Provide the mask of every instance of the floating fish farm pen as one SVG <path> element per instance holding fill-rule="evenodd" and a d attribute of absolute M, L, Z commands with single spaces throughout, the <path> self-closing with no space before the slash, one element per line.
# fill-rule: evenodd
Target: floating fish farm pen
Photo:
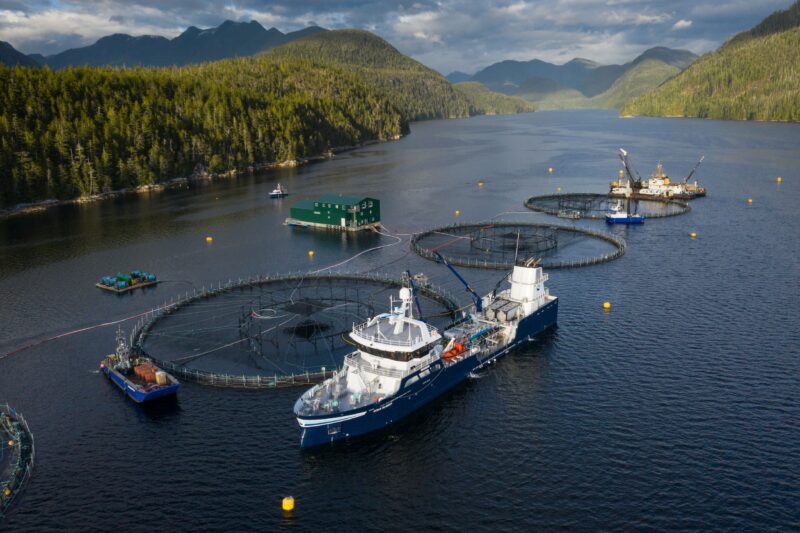
<path fill-rule="evenodd" d="M 32 475 L 35 461 L 35 452 L 34 439 L 27 422 L 22 415 L 6 404 L 0 406 L 0 520 L 2 520 L 10 506 L 22 491 Z"/>
<path fill-rule="evenodd" d="M 548 269 L 577 267 L 598 264 L 621 257 L 626 252 L 626 241 L 620 237 L 606 233 L 570 226 L 524 223 L 501 222 L 497 223 L 463 224 L 433 229 L 413 235 L 410 246 L 421 257 L 436 261 L 438 253 L 450 263 L 458 266 L 493 269 L 510 269 L 520 260 L 532 258 L 539 259 L 543 267 Z"/>
<path fill-rule="evenodd" d="M 410 284 L 409 280 L 357 274 L 293 274 L 278 276 L 262 276 L 220 284 L 184 295 L 150 312 L 135 325 L 131 338 L 132 350 L 151 358 L 155 364 L 180 379 L 220 387 L 264 389 L 308 384 L 321 381 L 342 365 L 345 355 L 354 349 L 342 338 L 353 326 L 388 308 L 391 296 L 396 298 L 398 288 Z M 438 327 L 445 327 L 454 320 L 458 304 L 446 291 L 429 285 L 421 286 L 417 277 L 416 285 L 426 320 Z"/>
<path fill-rule="evenodd" d="M 340 231 L 359 231 L 380 226 L 380 201 L 374 198 L 357 196 L 325 195 L 315 200 L 302 200 L 291 207 L 291 217 L 286 219 L 285 224 L 290 226 L 319 228 Z"/>
<path fill-rule="evenodd" d="M 96 287 L 108 291 L 120 294 L 139 288 L 156 285 L 159 281 L 156 275 L 151 273 L 136 270 L 127 274 L 119 273 L 114 276 L 105 276 L 96 283 Z"/>
<path fill-rule="evenodd" d="M 611 206 L 616 204 L 619 200 L 606 194 L 586 193 L 568 193 L 530 197 L 525 202 L 525 206 L 530 210 L 564 218 L 577 219 L 604 219 Z M 688 212 L 691 208 L 687 202 L 673 199 L 665 199 L 650 198 L 646 199 L 633 200 L 637 203 L 637 212 L 648 218 L 660 218 L 680 215 Z"/>

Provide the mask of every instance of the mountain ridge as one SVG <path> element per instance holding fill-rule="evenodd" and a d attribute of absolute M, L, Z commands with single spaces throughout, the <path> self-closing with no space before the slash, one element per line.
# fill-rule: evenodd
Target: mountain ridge
<path fill-rule="evenodd" d="M 48 56 L 41 56 L 38 62 L 54 69 L 59 69 L 75 66 L 148 66 L 152 67 L 179 66 L 253 55 L 288 42 L 327 30 L 316 25 L 292 32 L 284 33 L 274 27 L 267 29 L 256 21 L 240 22 L 226 20 L 217 27 L 202 29 L 191 25 L 179 35 L 171 39 L 162 36 L 148 35 L 134 36 L 120 33 L 103 36 L 91 45 L 70 49 Z"/>
<path fill-rule="evenodd" d="M 12 68 L 16 66 L 37 67 L 41 65 L 33 58 L 29 57 L 15 49 L 10 43 L 4 41 L 0 41 L 0 64 L 4 64 Z"/>
<path fill-rule="evenodd" d="M 490 113 L 515 108 L 514 102 L 480 92 L 468 87 L 464 90 L 458 90 L 438 72 L 403 54 L 383 38 L 364 30 L 345 29 L 325 32 L 296 40 L 268 51 L 266 55 L 277 57 L 296 58 L 321 62 L 348 68 L 383 90 L 401 111 L 407 120 L 418 120 L 466 117 L 475 114 Z M 492 103 L 498 104 L 496 108 L 492 107 Z"/>
<path fill-rule="evenodd" d="M 649 48 L 627 63 L 620 65 L 615 64 L 603 65 L 592 60 L 583 58 L 575 58 L 560 65 L 536 59 L 527 61 L 505 60 L 494 63 L 478 71 L 470 80 L 480 82 L 493 90 L 507 94 L 515 94 L 519 87 L 529 78 L 543 78 L 550 79 L 566 87 L 577 90 L 590 98 L 610 88 L 617 79 L 639 62 L 649 59 L 657 59 L 680 68 L 685 68 L 699 56 L 687 50 L 675 49 L 659 46 Z"/>

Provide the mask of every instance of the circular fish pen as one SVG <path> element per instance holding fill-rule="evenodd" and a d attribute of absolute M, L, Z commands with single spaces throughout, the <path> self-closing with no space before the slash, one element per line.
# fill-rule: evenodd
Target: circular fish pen
<path fill-rule="evenodd" d="M 527 223 L 497 223 L 465 224 L 438 228 L 416 234 L 411 238 L 411 247 L 421 257 L 436 261 L 439 254 L 450 263 L 457 266 L 496 269 L 510 269 L 519 261 L 531 258 L 539 259 L 544 268 L 567 268 L 585 266 L 606 262 L 622 256 L 626 250 L 626 242 L 622 238 L 606 233 L 570 226 Z"/>
<path fill-rule="evenodd" d="M 612 198 L 605 194 L 587 193 L 568 193 L 530 197 L 524 204 L 530 210 L 569 219 L 604 219 L 610 207 L 625 199 Z M 673 199 L 636 199 L 631 201 L 632 207 L 636 207 L 637 212 L 648 218 L 661 218 L 686 214 L 691 208 L 687 202 Z"/>
<path fill-rule="evenodd" d="M 137 352 L 152 358 L 156 365 L 181 379 L 216 386 L 246 388 L 270 388 L 304 384 L 319 381 L 341 366 L 345 355 L 354 349 L 344 339 L 354 325 L 363 322 L 377 314 L 389 311 L 391 298 L 397 298 L 397 289 L 409 283 L 408 279 L 399 280 L 375 276 L 341 274 L 297 275 L 259 277 L 228 283 L 190 293 L 150 313 L 135 326 L 131 343 Z M 428 285 L 425 279 L 415 283 L 424 319 L 440 329 L 451 323 L 458 307 L 456 301 L 442 290 Z"/>
<path fill-rule="evenodd" d="M 0 460 L 0 521 L 4 517 L 7 510 L 18 496 L 31 477 L 35 461 L 35 454 L 34 439 L 27 422 L 22 415 L 6 404 L 0 406 Z"/>

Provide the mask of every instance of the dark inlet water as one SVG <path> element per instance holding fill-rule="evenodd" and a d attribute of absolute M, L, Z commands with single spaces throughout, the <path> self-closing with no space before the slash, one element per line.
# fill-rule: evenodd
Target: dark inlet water
<path fill-rule="evenodd" d="M 330 191 L 380 197 L 384 222 L 391 232 L 406 233 L 453 222 L 455 209 L 466 222 L 522 210 L 525 197 L 556 192 L 603 192 L 618 171 L 617 147 L 627 148 L 641 174 L 649 174 L 659 158 L 675 178 L 686 173 L 702 153 L 707 157 L 698 175 L 710 193 L 686 215 L 650 221 L 642 227 L 612 229 L 628 239 L 629 252 L 619 260 L 590 268 L 550 272 L 550 290 L 560 297 L 559 328 L 386 434 L 330 449 L 301 453 L 291 407 L 301 390 L 242 392 L 185 384 L 176 403 L 140 409 L 96 372 L 99 360 L 113 349 L 114 327 L 94 329 L 0 359 L 0 397 L 24 413 L 36 436 L 38 462 L 34 478 L 1 527 L 25 531 L 53 529 L 85 530 L 262 529 L 334 530 L 415 529 L 461 530 L 646 529 L 797 529 L 800 525 L 800 178 L 800 127 L 795 125 L 617 118 L 613 113 L 581 111 L 421 123 L 403 141 L 362 149 L 325 163 L 289 171 L 133 200 L 67 208 L 35 217 L 0 222 L 0 354 L 51 335 L 134 315 L 192 288 L 249 274 L 321 268 L 393 239 L 373 235 L 357 237 L 294 231 L 281 225 L 293 201 Z M 406 242 L 362 256 L 341 268 L 350 271 L 423 272 L 457 292 L 461 290 L 442 267 L 413 256 Z M 124 297 L 101 293 L 92 283 L 103 275 L 137 268 L 155 271 L 168 283 Z M 463 270 L 483 291 L 491 287 L 499 273 Z M 279 498 L 292 493 L 298 505 L 293 519 L 282 517 Z M 293 195 L 277 203 L 266 196 L 279 180 Z M 541 215 L 519 214 L 512 220 L 558 221 Z M 614 306 L 608 314 L 600 309 L 605 299 Z M 604 230 L 602 221 L 580 224 Z"/>

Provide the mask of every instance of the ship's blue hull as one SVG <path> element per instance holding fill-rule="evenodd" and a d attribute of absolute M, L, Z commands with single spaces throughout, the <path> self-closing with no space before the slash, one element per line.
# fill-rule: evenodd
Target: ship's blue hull
<path fill-rule="evenodd" d="M 162 386 L 157 385 L 148 391 L 140 390 L 132 385 L 127 379 L 118 372 L 103 365 L 101 369 L 111 380 L 116 386 L 122 390 L 134 401 L 138 403 L 142 403 L 152 401 L 164 397 L 176 394 L 180 387 L 180 383 L 175 383 L 170 385 Z"/>
<path fill-rule="evenodd" d="M 646 218 L 642 217 L 615 218 L 606 217 L 606 224 L 614 224 L 635 225 L 644 224 Z"/>
<path fill-rule="evenodd" d="M 398 393 L 377 403 L 358 409 L 341 413 L 337 416 L 329 414 L 312 417 L 301 417 L 301 448 L 307 448 L 367 434 L 389 426 L 423 407 L 466 379 L 470 373 L 490 363 L 549 328 L 556 325 L 558 300 L 556 299 L 519 322 L 516 338 L 508 345 L 481 358 L 473 355 L 447 367 L 441 362 L 436 362 L 429 367 L 405 378 Z M 429 374 L 421 377 L 429 369 Z"/>

